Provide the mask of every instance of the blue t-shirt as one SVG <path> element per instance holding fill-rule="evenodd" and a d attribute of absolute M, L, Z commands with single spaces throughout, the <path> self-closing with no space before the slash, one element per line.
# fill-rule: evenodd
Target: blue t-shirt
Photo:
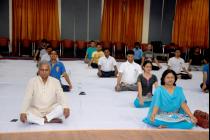
<path fill-rule="evenodd" d="M 62 74 L 65 72 L 66 72 L 64 64 L 61 62 L 57 61 L 57 64 L 56 62 L 53 66 L 51 62 L 49 62 L 51 67 L 51 69 L 50 76 L 51 76 L 59 80 L 60 81 L 62 80 L 60 79 Z"/>
<path fill-rule="evenodd" d="M 140 60 L 142 57 L 143 53 L 141 49 L 139 48 L 137 49 L 135 48 L 133 49 L 134 53 L 134 60 Z"/>
<path fill-rule="evenodd" d="M 207 64 L 203 66 L 203 72 L 206 72 L 207 74 L 207 79 L 206 84 L 209 85 L 209 64 Z"/>
<path fill-rule="evenodd" d="M 88 48 L 86 54 L 87 52 L 87 56 L 88 60 L 91 60 L 92 58 L 93 51 L 94 52 L 98 50 L 94 47 L 90 47 Z"/>

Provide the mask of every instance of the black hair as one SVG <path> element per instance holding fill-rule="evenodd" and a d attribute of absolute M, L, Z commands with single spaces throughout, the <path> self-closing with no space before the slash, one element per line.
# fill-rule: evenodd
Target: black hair
<path fill-rule="evenodd" d="M 135 42 L 134 45 L 135 47 L 138 46 L 140 47 L 141 46 L 140 42 Z"/>
<path fill-rule="evenodd" d="M 51 52 L 52 54 L 52 52 L 56 52 L 57 56 L 59 54 L 58 51 L 53 49 Z"/>
<path fill-rule="evenodd" d="M 41 42 L 44 43 L 48 43 L 47 39 L 42 39 Z"/>
<path fill-rule="evenodd" d="M 95 44 L 95 42 L 96 41 L 92 40 L 88 42 L 90 43 L 94 42 Z"/>
<path fill-rule="evenodd" d="M 104 51 L 109 50 L 107 51 L 111 52 L 109 48 L 104 48 Z"/>
<path fill-rule="evenodd" d="M 134 51 L 132 50 L 128 50 L 126 54 L 127 55 L 134 55 Z"/>
<path fill-rule="evenodd" d="M 200 49 L 200 47 L 199 46 L 195 46 L 194 49 Z"/>
<path fill-rule="evenodd" d="M 181 53 L 181 49 L 180 48 L 176 48 L 175 51 L 176 53 L 176 51 L 180 51 Z"/>
<path fill-rule="evenodd" d="M 172 46 L 175 46 L 175 43 L 172 42 L 168 45 Z"/>
<path fill-rule="evenodd" d="M 209 63 L 209 58 L 210 57 L 206 56 L 205 55 L 204 60 L 208 62 L 206 63 Z"/>
<path fill-rule="evenodd" d="M 147 61 L 144 61 L 143 66 L 144 68 L 147 64 L 151 64 L 152 66 L 152 62 L 148 60 L 146 60 Z"/>
<path fill-rule="evenodd" d="M 103 47 L 102 43 L 98 42 L 96 45 L 96 46 L 101 45 L 99 46 Z"/>
<path fill-rule="evenodd" d="M 175 71 L 171 70 L 172 69 L 168 69 L 164 71 L 161 78 L 161 85 L 165 85 L 165 81 L 164 81 L 166 76 L 170 73 L 174 75 L 175 79 L 174 84 L 172 85 L 176 86 L 176 83 L 177 79 L 178 79 L 176 74 Z"/>

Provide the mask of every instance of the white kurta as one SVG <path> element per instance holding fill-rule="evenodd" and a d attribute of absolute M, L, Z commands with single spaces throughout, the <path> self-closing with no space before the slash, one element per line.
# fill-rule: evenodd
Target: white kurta
<path fill-rule="evenodd" d="M 44 84 L 40 76 L 36 76 L 38 77 L 35 77 L 30 80 L 28 85 L 26 89 L 26 92 L 22 107 L 21 113 L 32 113 L 37 116 L 42 117 L 43 117 L 48 114 L 56 107 L 59 105 L 63 107 L 64 108 L 68 108 L 66 97 L 65 98 L 66 95 L 64 94 L 59 81 L 56 79 L 52 77 L 48 77 L 47 82 Z"/>

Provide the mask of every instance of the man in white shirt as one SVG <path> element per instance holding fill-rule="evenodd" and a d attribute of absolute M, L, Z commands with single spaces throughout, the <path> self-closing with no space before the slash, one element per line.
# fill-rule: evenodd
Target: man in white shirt
<path fill-rule="evenodd" d="M 117 79 L 117 84 L 115 88 L 116 91 L 137 91 L 137 79 L 140 73 L 141 75 L 142 71 L 141 66 L 134 62 L 134 52 L 133 50 L 129 50 L 127 53 L 127 62 L 122 63 L 119 69 L 119 73 Z"/>
<path fill-rule="evenodd" d="M 52 49 L 53 48 L 49 47 L 45 50 L 47 50 L 47 53 L 46 53 L 41 56 L 41 61 L 50 61 L 51 60 L 50 55 L 52 51 Z"/>
<path fill-rule="evenodd" d="M 109 49 L 105 49 L 104 54 L 106 55 L 104 56 L 99 59 L 98 66 L 98 76 L 101 77 L 116 77 L 118 73 L 117 64 L 116 60 L 111 55 L 110 57 L 110 53 Z"/>
<path fill-rule="evenodd" d="M 31 123 L 39 124 L 40 125 L 44 125 L 44 123 L 62 123 L 62 119 L 63 117 L 68 118 L 70 112 L 69 108 L 67 104 L 66 98 L 61 87 L 59 80 L 49 76 L 50 74 L 50 66 L 48 62 L 46 61 L 41 61 L 39 64 L 39 72 L 38 70 L 39 75 L 31 79 L 26 89 L 26 93 L 24 98 L 22 107 L 20 117 L 21 122 L 26 123 L 26 122 Z"/>
<path fill-rule="evenodd" d="M 178 77 L 178 78 L 183 79 L 192 79 L 192 75 L 188 72 L 184 65 L 185 63 L 184 59 L 181 58 L 181 51 L 180 49 L 176 49 L 175 53 L 175 57 L 170 58 L 168 62 L 168 69 L 171 69 L 175 71 Z"/>

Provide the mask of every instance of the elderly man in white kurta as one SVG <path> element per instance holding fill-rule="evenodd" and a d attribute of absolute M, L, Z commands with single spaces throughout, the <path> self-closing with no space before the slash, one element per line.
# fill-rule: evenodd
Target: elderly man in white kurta
<path fill-rule="evenodd" d="M 65 94 L 64 94 L 59 81 L 58 80 L 54 78 L 49 76 L 50 74 L 50 66 L 48 62 L 46 61 L 41 61 L 39 65 L 39 76 L 35 77 L 30 80 L 26 89 L 26 92 L 22 107 L 21 113 L 20 116 L 20 120 L 24 123 L 28 122 L 29 123 L 33 123 L 37 124 L 42 125 L 45 123 L 62 123 L 64 117 L 66 118 L 69 116 L 70 112 L 66 99 Z"/>

